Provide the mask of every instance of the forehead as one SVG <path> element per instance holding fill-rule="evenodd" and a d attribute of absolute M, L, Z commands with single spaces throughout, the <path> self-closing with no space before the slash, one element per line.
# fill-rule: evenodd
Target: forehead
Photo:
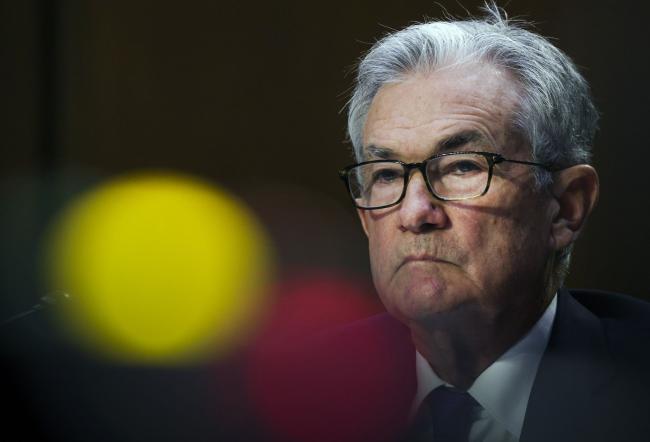
<path fill-rule="evenodd" d="M 371 146 L 378 150 L 393 151 L 404 157 L 435 153 L 445 145 L 444 140 L 463 134 L 474 133 L 469 144 L 489 146 L 491 151 L 505 151 L 509 136 L 513 114 L 519 98 L 519 87 L 517 81 L 507 70 L 485 63 L 475 63 L 440 69 L 426 74 L 419 73 L 408 76 L 402 82 L 385 85 L 378 91 L 369 109 L 363 132 L 364 150 Z"/>

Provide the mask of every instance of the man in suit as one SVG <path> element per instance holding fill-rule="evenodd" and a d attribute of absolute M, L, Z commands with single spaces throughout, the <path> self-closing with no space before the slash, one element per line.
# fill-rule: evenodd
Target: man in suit
<path fill-rule="evenodd" d="M 375 44 L 359 64 L 354 92 L 349 104 L 349 131 L 357 162 L 341 171 L 367 237 L 375 287 L 390 316 L 364 322 L 341 332 L 347 345 L 354 345 L 353 332 L 377 327 L 396 330 L 389 345 L 402 347 L 410 361 L 402 368 L 408 379 L 402 383 L 409 392 L 410 438 L 421 440 L 508 441 L 593 440 L 650 440 L 646 349 L 650 311 L 647 304 L 620 295 L 562 290 L 572 249 L 598 199 L 598 173 L 589 164 L 598 117 L 586 82 L 570 59 L 544 38 L 507 19 L 500 9 L 488 5 L 485 18 L 420 24 L 390 34 Z"/>

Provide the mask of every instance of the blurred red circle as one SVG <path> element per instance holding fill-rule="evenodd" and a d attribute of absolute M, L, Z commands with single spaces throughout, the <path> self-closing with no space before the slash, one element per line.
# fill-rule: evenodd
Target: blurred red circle
<path fill-rule="evenodd" d="M 336 441 L 343 442 L 392 440 L 404 423 L 406 410 L 412 397 L 412 386 L 403 384 L 404 371 L 410 369 L 409 361 L 415 357 L 410 348 L 396 348 L 396 342 L 402 342 L 404 330 L 382 327 L 385 318 L 373 316 L 382 310 L 365 285 L 337 275 L 312 274 L 286 280 L 278 286 L 279 299 L 248 358 L 247 387 L 253 407 L 263 427 L 279 440 L 326 442 Z"/>

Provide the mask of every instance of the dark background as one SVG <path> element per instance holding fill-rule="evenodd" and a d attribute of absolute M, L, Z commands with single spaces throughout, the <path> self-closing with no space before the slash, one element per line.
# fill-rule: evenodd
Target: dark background
<path fill-rule="evenodd" d="M 280 274 L 298 268 L 328 269 L 369 281 L 366 242 L 335 171 L 351 162 L 350 146 L 345 142 L 345 105 L 353 78 L 351 71 L 356 59 L 386 32 L 429 17 L 441 17 L 444 7 L 431 1 L 417 0 L 402 3 L 369 1 L 283 2 L 0 0 L 0 83 L 2 90 L 0 185 L 0 286 L 3 317 L 27 307 L 46 290 L 39 279 L 38 260 L 42 234 L 54 214 L 70 198 L 96 182 L 131 171 L 161 169 L 193 174 L 226 188 L 250 205 L 268 230 L 275 247 Z M 647 50 L 648 28 L 641 5 L 610 1 L 520 0 L 507 3 L 508 14 L 533 19 L 538 30 L 571 56 L 589 81 L 602 118 L 593 158 L 601 179 L 601 201 L 575 250 L 568 286 L 614 290 L 649 299 L 645 280 L 650 239 L 648 232 L 648 163 L 647 119 L 649 66 Z M 205 416 L 203 370 L 126 370 L 89 362 L 39 342 L 45 353 L 28 355 L 22 385 L 30 392 L 23 407 L 38 414 L 57 407 L 62 420 L 93 410 L 97 428 L 114 429 L 103 434 L 105 440 L 144 440 L 142 434 L 153 434 L 152 440 L 201 440 L 218 432 Z M 159 430 L 134 425 L 137 416 L 151 413 L 153 402 Z M 163 387 L 170 405 L 131 398 L 133 390 L 140 397 L 157 398 Z M 450 13 L 465 16 L 464 8 L 455 1 L 442 3 Z M 464 7 L 474 14 L 482 2 L 462 1 Z M 64 361 L 56 371 L 46 365 L 54 360 Z M 87 434 L 88 427 L 69 431 Z M 178 403 L 188 411 L 178 414 Z M 97 405 L 104 399 L 114 406 Z"/>
<path fill-rule="evenodd" d="M 349 73 L 357 58 L 383 33 L 443 13 L 443 6 L 430 1 L 410 1 L 403 4 L 365 0 L 320 2 L 114 1 L 1 1 L 0 6 L 3 116 L 0 120 L 3 219 L 12 254 L 32 245 L 38 238 L 39 228 L 67 196 L 98 180 L 128 171 L 159 168 L 195 174 L 227 188 L 248 202 L 259 214 L 274 239 L 282 267 L 297 263 L 346 269 L 368 277 L 365 239 L 355 221 L 335 171 L 352 160 L 345 138 L 344 108 L 353 77 Z M 553 0 L 540 2 L 518 0 L 507 4 L 509 15 L 532 18 L 539 32 L 549 37 L 575 60 L 592 86 L 602 121 L 595 148 L 595 164 L 601 176 L 601 200 L 576 250 L 567 286 L 609 289 L 648 298 L 644 279 L 649 245 L 646 165 L 649 159 L 646 130 L 649 73 L 647 51 L 648 32 L 641 9 L 631 3 Z M 32 257 L 20 252 L 10 259 L 14 279 L 31 265 Z M 464 9 L 455 1 L 442 4 L 451 14 L 464 15 Z M 476 13 L 481 2 L 464 1 L 463 6 Z"/>

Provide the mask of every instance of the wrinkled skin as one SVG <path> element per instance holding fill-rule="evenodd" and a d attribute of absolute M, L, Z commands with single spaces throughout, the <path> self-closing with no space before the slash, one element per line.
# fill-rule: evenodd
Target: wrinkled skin
<path fill-rule="evenodd" d="M 503 162 L 497 166 L 487 195 L 464 201 L 446 202 L 435 199 L 428 191 L 423 176 L 417 171 L 412 173 L 405 198 L 399 205 L 384 209 L 358 212 L 368 239 L 373 278 L 380 297 L 389 312 L 410 327 L 417 347 L 423 355 L 433 354 L 433 347 L 459 350 L 479 360 L 470 362 L 472 374 L 466 379 L 456 379 L 457 383 L 467 383 L 534 323 L 548 303 L 545 289 L 549 258 L 563 243 L 555 233 L 553 222 L 559 210 L 558 202 L 548 192 L 535 191 L 532 167 Z M 512 159 L 530 160 L 530 147 L 512 131 L 511 123 L 517 100 L 517 84 L 508 72 L 488 64 L 472 64 L 443 69 L 427 74 L 412 74 L 403 82 L 382 86 L 369 109 L 363 133 L 364 151 L 367 159 L 389 158 L 410 162 L 420 162 L 445 148 L 452 151 L 469 150 L 495 152 Z M 441 144 L 455 135 L 474 132 L 474 140 L 449 147 Z M 447 370 L 431 356 L 429 360 L 439 373 Z M 483 347 L 482 351 L 473 351 L 474 345 Z"/>

